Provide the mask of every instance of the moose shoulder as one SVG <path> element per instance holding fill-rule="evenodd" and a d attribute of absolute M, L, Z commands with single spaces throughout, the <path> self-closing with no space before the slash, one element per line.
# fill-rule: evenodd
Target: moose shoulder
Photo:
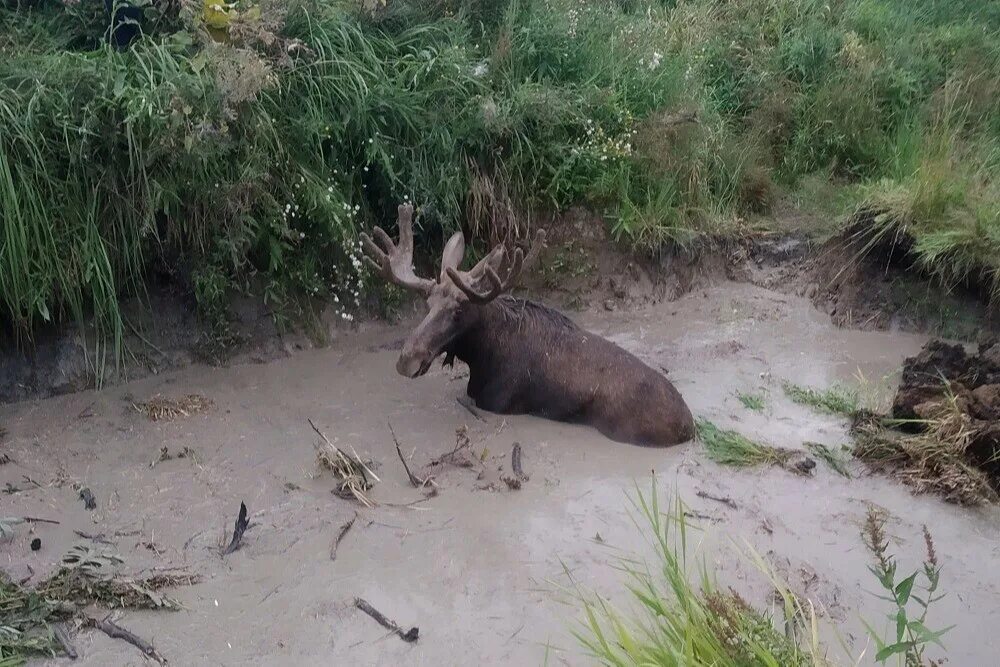
<path fill-rule="evenodd" d="M 399 241 L 396 245 L 381 228 L 374 228 L 375 241 L 363 235 L 368 260 L 386 280 L 424 295 L 430 311 L 406 340 L 396 366 L 399 373 L 410 378 L 425 374 L 437 357 L 445 353 L 447 363 L 457 358 L 469 365 L 468 395 L 483 409 L 502 414 L 527 414 L 593 426 L 613 440 L 644 445 L 663 446 L 688 441 L 695 433 L 690 411 L 676 388 L 663 376 L 620 347 L 581 328 L 559 312 L 538 303 L 504 294 L 513 286 L 526 261 L 520 249 L 515 250 L 508 268 L 502 272 L 506 253 L 499 245 L 468 272 L 459 269 L 465 250 L 461 232 L 452 236 L 443 251 L 441 273 L 436 281 L 416 276 L 412 266 L 412 207 L 400 205 L 398 213 Z M 543 245 L 541 231 L 527 257 L 530 264 Z"/>

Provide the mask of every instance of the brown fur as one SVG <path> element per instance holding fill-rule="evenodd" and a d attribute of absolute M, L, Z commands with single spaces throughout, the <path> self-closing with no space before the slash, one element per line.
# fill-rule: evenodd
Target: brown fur
<path fill-rule="evenodd" d="M 582 329 L 556 311 L 532 301 L 504 296 L 486 305 L 475 306 L 474 322 L 444 350 L 470 365 L 470 376 L 467 392 L 481 408 L 503 414 L 525 413 L 562 421 L 589 424 L 613 440 L 643 445 L 664 446 L 687 441 L 694 436 L 694 423 L 690 412 L 679 392 L 666 378 L 617 345 Z"/>

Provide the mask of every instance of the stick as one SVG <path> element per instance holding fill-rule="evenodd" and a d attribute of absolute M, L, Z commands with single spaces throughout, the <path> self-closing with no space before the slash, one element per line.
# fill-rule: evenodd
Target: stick
<path fill-rule="evenodd" d="M 397 438 L 391 423 L 387 419 L 387 424 L 395 444 L 397 453 L 407 474 L 409 480 L 412 486 L 416 488 L 422 488 L 429 483 L 433 485 L 434 483 L 430 477 L 422 480 L 414 474 L 411 471 L 401 450 L 400 444 Z"/>
<path fill-rule="evenodd" d="M 734 510 L 738 510 L 739 508 L 736 502 L 726 496 L 714 496 L 706 492 L 700 490 L 695 493 L 699 497 L 715 501 L 723 504 Z"/>
<path fill-rule="evenodd" d="M 52 626 L 53 634 L 54 636 L 61 646 L 65 654 L 72 660 L 78 659 L 78 654 L 68 635 L 68 633 L 63 623 L 57 623 Z"/>
<path fill-rule="evenodd" d="M 393 621 L 385 616 L 377 610 L 368 602 L 360 598 L 355 598 L 355 606 L 375 620 L 385 628 L 398 635 L 404 641 L 413 643 L 417 641 L 419 633 L 419 628 L 415 626 L 405 632 Z"/>
<path fill-rule="evenodd" d="M 240 546 L 243 535 L 249 525 L 249 521 L 247 517 L 247 510 L 245 503 L 241 502 L 239 514 L 235 523 L 234 532 L 231 542 L 221 554 L 225 556 L 237 550 Z"/>
<path fill-rule="evenodd" d="M 110 616 L 102 620 L 91 618 L 93 625 L 112 639 L 119 639 L 131 644 L 139 649 L 145 655 L 150 658 L 155 660 L 161 664 L 166 664 L 166 660 L 157 653 L 152 645 L 132 633 L 109 620 Z"/>
<path fill-rule="evenodd" d="M 82 538 L 92 540 L 92 541 L 107 545 L 114 545 L 115 543 L 105 538 L 105 534 L 92 534 L 77 530 L 72 531 L 78 536 Z"/>
<path fill-rule="evenodd" d="M 511 452 L 511 467 L 513 472 L 518 479 L 522 481 L 528 481 L 528 476 L 524 473 L 522 465 L 522 449 L 520 443 L 515 442 Z"/>
<path fill-rule="evenodd" d="M 27 517 L 22 517 L 23 521 L 31 523 L 42 523 L 53 524 L 57 525 L 61 523 L 56 520 L 47 519 L 34 517 L 29 517 L 25 516 Z"/>
<path fill-rule="evenodd" d="M 352 527 L 358 517 L 358 513 L 356 511 L 354 517 L 353 517 L 342 525 L 330 551 L 330 560 L 334 561 L 336 558 L 339 545 L 344 538 L 346 534 Z"/>
<path fill-rule="evenodd" d="M 469 400 L 458 397 L 455 401 L 472 414 L 476 419 L 482 422 L 487 422 L 486 418 L 481 413 Z"/>

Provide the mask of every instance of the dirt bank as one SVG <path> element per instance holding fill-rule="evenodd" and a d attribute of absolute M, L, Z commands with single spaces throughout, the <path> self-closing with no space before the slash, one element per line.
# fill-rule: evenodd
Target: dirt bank
<path fill-rule="evenodd" d="M 860 262 L 857 247 L 841 238 L 821 243 L 793 234 L 751 236 L 742 240 L 704 244 L 690 251 L 670 250 L 647 258 L 626 253 L 608 239 L 605 222 L 587 209 L 575 208 L 557 216 L 534 221 L 549 231 L 550 242 L 535 271 L 526 275 L 525 288 L 570 312 L 594 308 L 611 312 L 676 300 L 694 290 L 732 279 L 807 298 L 837 325 L 854 329 L 923 332 L 958 340 L 974 340 L 981 330 L 1000 331 L 995 315 L 978 295 L 967 290 L 946 290 L 911 272 L 895 253 L 872 253 Z M 0 341 L 0 403 L 70 393 L 93 387 L 100 381 L 107 387 L 200 363 L 221 366 L 266 362 L 316 347 L 335 346 L 358 332 L 323 304 L 312 304 L 317 315 L 295 329 L 279 331 L 261 298 L 237 296 L 231 305 L 231 334 L 223 346 L 195 313 L 192 298 L 167 284 L 152 289 L 147 300 L 132 299 L 121 305 L 127 324 L 123 333 L 124 352 L 119 367 L 106 358 L 102 366 L 94 355 L 94 332 L 87 326 L 42 332 L 29 353 L 15 348 L 11 341 Z M 365 330 L 384 328 L 372 314 L 385 307 L 373 304 L 357 318 L 367 321 Z M 422 306 L 406 300 L 401 307 L 403 317 Z"/>
<path fill-rule="evenodd" d="M 266 364 L 187 368 L 100 392 L 84 392 L 0 407 L 0 419 L 9 431 L 3 450 L 12 461 L 0 467 L 0 484 L 18 490 L 2 497 L 3 514 L 57 518 L 60 525 L 36 524 L 0 547 L 0 565 L 15 578 L 44 576 L 77 539 L 73 530 L 110 535 L 131 568 L 183 566 L 203 576 L 202 583 L 172 592 L 187 608 L 183 612 L 131 612 L 122 623 L 151 641 L 176 665 L 503 664 L 586 664 L 568 631 L 578 612 L 557 593 L 568 569 L 579 583 L 621 601 L 617 556 L 645 552 L 645 542 L 627 516 L 626 494 L 656 471 L 661 492 L 680 491 L 705 531 L 698 548 L 731 584 L 755 604 L 770 607 L 770 590 L 749 566 L 714 547 L 745 538 L 775 562 L 794 589 L 816 601 L 824 622 L 834 622 L 855 653 L 867 645 L 859 614 L 879 624 L 886 609 L 875 597 L 859 530 L 870 502 L 889 512 L 888 527 L 902 567 L 916 567 L 923 547 L 919 526 L 927 524 L 935 537 L 947 595 L 933 611 L 936 625 L 958 624 L 945 638 L 951 665 L 989 664 L 1000 649 L 990 630 L 1000 622 L 999 589 L 987 568 L 997 557 L 998 512 L 959 509 L 932 497 L 915 497 L 895 481 L 876 475 L 847 480 L 821 466 L 811 479 L 774 469 L 739 471 L 714 465 L 695 444 L 655 451 L 611 443 L 588 429 L 523 417 L 477 419 L 455 402 L 464 393 L 463 368 L 434 370 L 421 380 L 403 380 L 394 373 L 394 344 L 408 329 L 403 326 L 345 336 L 336 348 L 307 350 Z M 782 379 L 817 387 L 850 380 L 859 372 L 888 398 L 902 359 L 919 351 L 924 338 L 899 332 L 863 332 L 837 328 L 806 299 L 745 284 L 722 283 L 630 311 L 608 312 L 600 302 L 573 317 L 667 371 L 696 414 L 776 445 L 799 448 L 804 440 L 839 445 L 847 439 L 847 422 L 789 403 L 780 390 Z M 455 429 L 467 425 L 474 450 L 493 466 L 506 465 L 514 442 L 521 443 L 527 480 L 520 490 L 483 490 L 473 471 L 457 468 L 439 474 L 440 494 L 410 509 L 385 506 L 419 499 L 398 462 L 387 419 L 416 468 L 455 446 Z M 317 471 L 309 418 L 337 443 L 379 463 L 373 497 L 383 506 L 363 510 L 331 561 L 331 545 L 358 505 L 330 494 L 334 482 Z M 186 418 L 153 422 L 136 412 L 131 404 L 158 394 L 174 397 L 196 392 L 212 400 L 212 408 Z M 145 663 L 134 648 L 91 631 L 77 637 L 81 665 L 139 665 Z M 420 639 L 412 645 L 390 635 L 352 605 L 360 596 L 405 627 L 419 626 Z M 239 552 L 220 558 L 241 501 L 247 502 L 253 524 Z M 742 390 L 766 394 L 764 412 L 749 412 L 735 397 Z M 90 487 L 98 509 L 86 511 L 72 482 Z M 157 462 L 162 447 L 174 453 L 190 448 L 194 455 Z M 698 491 L 732 499 L 737 509 L 697 496 Z M 36 535 L 43 543 L 36 553 L 28 545 Z"/>

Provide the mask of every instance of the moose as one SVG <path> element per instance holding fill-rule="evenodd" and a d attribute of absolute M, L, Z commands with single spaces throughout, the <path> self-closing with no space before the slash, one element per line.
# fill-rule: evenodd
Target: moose
<path fill-rule="evenodd" d="M 508 265 L 504 244 L 498 244 L 469 271 L 459 269 L 466 249 L 462 232 L 453 234 L 442 252 L 440 276 L 435 280 L 416 276 L 413 266 L 412 205 L 398 206 L 399 242 L 395 244 L 380 226 L 373 229 L 375 240 L 362 233 L 366 261 L 387 281 L 425 297 L 429 311 L 405 341 L 396 365 L 398 373 L 411 379 L 424 375 L 439 356 L 445 354 L 444 364 L 453 364 L 455 357 L 469 366 L 467 393 L 479 408 L 498 414 L 529 414 L 558 421 L 579 423 L 592 426 L 614 441 L 650 446 L 668 446 L 692 439 L 695 425 L 690 410 L 673 384 L 627 351 L 605 339 L 584 330 L 556 310 L 536 302 L 508 294 L 526 264 L 533 263 L 544 244 L 544 231 L 540 229 L 526 257 L 518 247 Z"/>

